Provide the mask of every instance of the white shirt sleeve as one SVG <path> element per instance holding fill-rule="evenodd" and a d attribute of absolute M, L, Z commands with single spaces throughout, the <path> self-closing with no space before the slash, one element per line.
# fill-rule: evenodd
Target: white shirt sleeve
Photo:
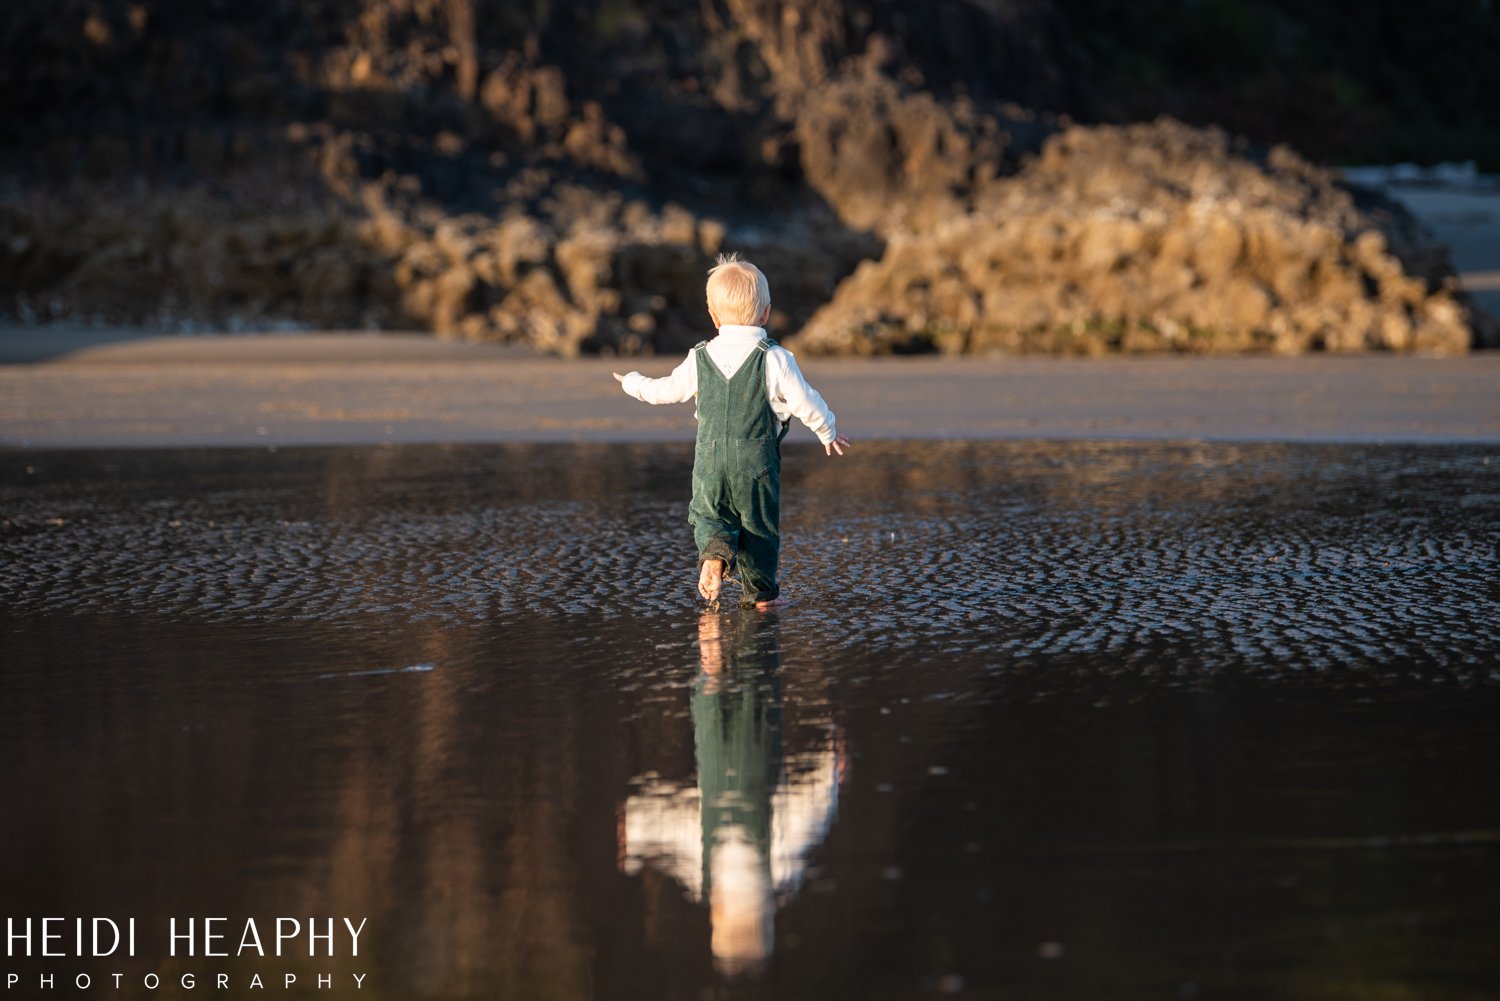
<path fill-rule="evenodd" d="M 807 383 L 790 351 L 778 346 L 767 352 L 768 392 L 774 409 L 780 413 L 798 418 L 826 445 L 836 438 L 835 416 L 827 406 L 820 394 Z"/>
<path fill-rule="evenodd" d="M 685 360 L 681 363 L 666 377 L 654 379 L 646 377 L 636 370 L 625 375 L 622 385 L 624 392 L 641 401 L 652 404 L 667 404 L 687 402 L 697 394 L 697 365 L 694 353 L 690 352 Z"/>

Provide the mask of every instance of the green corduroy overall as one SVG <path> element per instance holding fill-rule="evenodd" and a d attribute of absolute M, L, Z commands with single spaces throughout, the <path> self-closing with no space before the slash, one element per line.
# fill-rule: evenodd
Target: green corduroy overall
<path fill-rule="evenodd" d="M 763 338 L 731 378 L 726 378 L 709 357 L 704 342 L 696 346 L 698 385 L 698 426 L 689 515 L 701 561 L 723 559 L 727 573 L 737 569 L 746 605 L 778 598 L 777 570 L 779 555 L 780 444 L 787 426 L 776 418 L 767 394 L 764 358 L 775 342 Z"/>

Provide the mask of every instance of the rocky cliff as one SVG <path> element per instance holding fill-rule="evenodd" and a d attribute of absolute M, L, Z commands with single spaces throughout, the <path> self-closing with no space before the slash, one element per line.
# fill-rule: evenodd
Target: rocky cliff
<path fill-rule="evenodd" d="M 775 331 L 818 351 L 1465 349 L 1491 332 L 1454 290 L 1444 254 L 1402 212 L 1353 191 L 1285 149 L 1253 150 L 1217 131 L 1164 123 L 1125 127 L 1078 127 L 1067 116 L 1090 106 L 1083 61 L 1065 18 L 1049 0 L 936 0 L 921 7 L 879 0 L 595 0 L 565 4 L 467 0 L 269 0 L 253 7 L 209 0 L 141 0 L 129 4 L 16 0 L 0 12 L 0 172 L 0 308 L 27 320 L 67 317 L 162 325 L 418 326 L 451 336 L 524 342 L 558 353 L 675 351 L 703 336 L 702 275 L 719 249 L 739 249 L 763 265 L 773 282 Z"/>

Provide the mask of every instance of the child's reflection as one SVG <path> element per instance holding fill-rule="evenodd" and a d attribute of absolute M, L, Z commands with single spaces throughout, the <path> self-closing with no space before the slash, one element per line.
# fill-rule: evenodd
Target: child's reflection
<path fill-rule="evenodd" d="M 753 614 L 725 623 L 716 612 L 705 612 L 699 623 L 700 671 L 691 700 L 698 779 L 696 788 L 663 782 L 651 775 L 641 782 L 641 792 L 628 798 L 624 811 L 622 868 L 632 875 L 648 862 L 676 878 L 694 900 L 708 903 L 711 923 L 711 947 L 716 968 L 729 975 L 756 971 L 772 953 L 774 912 L 801 884 L 808 854 L 821 842 L 835 816 L 841 764 L 831 727 L 818 748 L 788 756 L 783 753 L 779 652 L 775 615 Z"/>
<path fill-rule="evenodd" d="M 705 894 L 710 908 L 712 935 L 711 948 L 717 965 L 728 974 L 754 969 L 771 954 L 774 912 L 770 869 L 771 845 L 771 799 L 781 766 L 782 718 L 778 654 L 774 630 L 745 629 L 732 652 L 725 649 L 718 614 L 704 614 L 699 622 L 700 673 L 691 703 L 699 786 Z"/>

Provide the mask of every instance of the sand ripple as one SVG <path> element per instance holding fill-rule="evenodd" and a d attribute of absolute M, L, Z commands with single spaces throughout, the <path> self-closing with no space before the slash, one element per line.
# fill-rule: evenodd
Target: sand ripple
<path fill-rule="evenodd" d="M 1500 661 L 1500 462 L 1484 447 L 991 442 L 867 445 L 841 463 L 799 448 L 788 454 L 784 585 L 793 600 L 783 615 L 835 641 L 889 654 L 892 665 L 919 651 L 981 652 L 999 667 L 1066 660 L 1152 672 L 1243 666 L 1269 671 L 1361 665 L 1444 667 L 1483 677 Z M 689 449 L 663 446 L 426 447 L 262 452 L 10 453 L 0 459 L 0 598 L 11 615 L 98 613 L 241 620 L 390 618 L 474 622 L 518 613 L 599 619 L 684 613 L 693 607 L 691 543 L 685 520 Z"/>

